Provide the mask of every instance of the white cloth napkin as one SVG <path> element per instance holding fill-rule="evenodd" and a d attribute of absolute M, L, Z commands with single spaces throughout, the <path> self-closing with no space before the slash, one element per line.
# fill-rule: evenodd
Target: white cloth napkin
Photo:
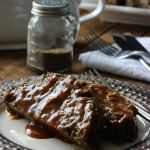
<path fill-rule="evenodd" d="M 114 74 L 128 77 L 136 79 L 150 82 L 150 72 L 137 60 L 132 59 L 128 58 L 124 59 L 114 58 L 106 55 L 98 50 L 94 51 L 91 51 L 83 53 L 79 55 L 79 59 L 85 67 L 91 68 L 95 68 L 102 71 Z M 150 52 L 150 38 L 148 37 L 140 37 L 136 39 Z M 150 64 L 150 59 L 149 62 Z"/>

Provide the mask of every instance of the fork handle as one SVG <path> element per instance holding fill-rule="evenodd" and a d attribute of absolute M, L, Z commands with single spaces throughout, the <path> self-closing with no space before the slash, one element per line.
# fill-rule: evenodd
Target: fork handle
<path fill-rule="evenodd" d="M 141 108 L 136 105 L 133 105 L 138 108 L 138 115 L 144 118 L 144 119 L 150 123 L 150 114 L 148 112 Z"/>
<path fill-rule="evenodd" d="M 144 67 L 149 71 L 150 71 L 150 67 L 146 61 L 142 58 L 139 58 L 139 60 Z"/>

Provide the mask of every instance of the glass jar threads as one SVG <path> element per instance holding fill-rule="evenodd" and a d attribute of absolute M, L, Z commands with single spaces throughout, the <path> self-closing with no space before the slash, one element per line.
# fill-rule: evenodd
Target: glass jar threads
<path fill-rule="evenodd" d="M 70 14 L 69 7 L 69 2 L 64 0 L 34 0 L 33 3 L 32 11 L 31 11 L 33 15 L 28 25 L 28 42 L 27 59 L 27 63 L 28 67 L 40 73 L 44 73 L 48 71 L 51 72 L 60 72 L 58 73 L 64 72 L 70 69 L 71 69 L 72 65 L 73 49 L 74 33 L 74 29 L 77 23 L 79 22 Z"/>

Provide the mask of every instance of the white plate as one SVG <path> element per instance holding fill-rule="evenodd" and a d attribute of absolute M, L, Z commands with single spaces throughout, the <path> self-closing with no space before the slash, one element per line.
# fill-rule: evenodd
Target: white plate
<path fill-rule="evenodd" d="M 54 138 L 46 139 L 38 139 L 32 138 L 26 135 L 25 132 L 25 127 L 27 124 L 28 123 L 27 120 L 23 119 L 17 120 L 9 120 L 5 108 L 6 108 L 4 104 L 3 103 L 0 107 L 1 112 L 0 115 L 0 121 L 1 119 L 0 128 L 0 133 L 6 138 L 13 142 L 25 147 L 36 150 L 76 150 L 77 148 L 76 146 L 72 144 L 68 144 L 63 142 L 59 140 Z M 148 129 L 148 123 L 145 121 L 140 117 L 137 118 L 137 119 L 139 130 L 139 135 L 138 139 L 134 142 L 129 144 L 125 144 L 121 146 L 119 146 L 109 142 L 104 142 L 106 143 L 101 146 L 101 149 L 106 150 L 121 150 L 129 147 L 139 142 L 141 138 L 142 137 L 143 137 Z M 78 147 L 78 150 L 82 149 L 79 147 Z"/>
<path fill-rule="evenodd" d="M 73 144 L 68 144 L 54 138 L 46 139 L 38 139 L 32 138 L 26 135 L 25 132 L 25 126 L 26 126 L 28 122 L 24 119 L 18 120 L 9 120 L 5 109 L 6 107 L 4 103 L 0 103 L 0 123 L 0 149 L 3 149 L 14 150 L 14 146 L 15 148 L 16 146 L 17 150 L 25 150 L 29 149 L 40 150 L 79 150 L 83 149 Z M 100 149 L 105 150 L 120 150 L 128 148 L 134 145 L 140 141 L 141 137 L 143 137 L 147 132 L 149 130 L 150 124 L 142 119 L 141 117 L 137 116 L 137 120 L 139 131 L 139 136 L 137 140 L 132 143 L 128 143 L 120 146 L 107 141 L 102 145 L 101 145 Z M 126 93 L 129 94 L 135 87 L 135 91 L 139 91 L 139 88 L 141 92 L 136 92 L 140 94 L 141 98 L 142 96 L 143 91 L 145 96 L 150 92 L 143 89 L 142 91 L 141 87 L 138 88 L 131 85 L 129 85 L 123 82 L 120 83 L 120 82 L 116 80 L 108 79 L 109 83 L 113 84 L 114 86 L 115 87 L 121 89 L 121 91 L 125 91 L 126 88 L 127 90 L 129 86 L 130 90 Z M 3 83 L 0 83 L 0 101 L 2 101 L 1 96 L 6 93 L 10 86 L 24 79 L 20 79 L 18 80 L 14 80 Z M 145 141 L 143 143 L 138 146 L 143 147 L 147 146 Z M 134 93 L 131 94 L 135 97 L 137 95 Z M 136 150 L 138 149 L 135 145 L 134 147 Z M 147 140 L 150 145 L 150 140 Z M 144 97 L 142 99 L 144 102 Z"/>
<path fill-rule="evenodd" d="M 150 26 L 150 9 L 140 8 L 131 7 L 123 6 L 107 5 L 105 5 L 105 8 L 103 12 L 100 16 L 100 19 L 103 21 L 111 22 L 122 23 L 130 24 L 141 25 Z M 80 8 L 92 9 L 96 8 L 97 4 L 97 2 L 95 1 L 83 0 L 83 2 L 81 4 Z"/>

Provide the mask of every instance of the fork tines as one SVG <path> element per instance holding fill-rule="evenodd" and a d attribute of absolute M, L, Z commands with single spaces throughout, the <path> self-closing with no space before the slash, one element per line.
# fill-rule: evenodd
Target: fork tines
<path fill-rule="evenodd" d="M 83 34 L 84 38 L 92 45 L 96 48 L 103 52 L 104 53 L 111 56 L 117 56 L 120 52 L 121 50 L 116 48 L 107 42 L 102 39 L 93 32 L 88 32 L 87 34 Z"/>

